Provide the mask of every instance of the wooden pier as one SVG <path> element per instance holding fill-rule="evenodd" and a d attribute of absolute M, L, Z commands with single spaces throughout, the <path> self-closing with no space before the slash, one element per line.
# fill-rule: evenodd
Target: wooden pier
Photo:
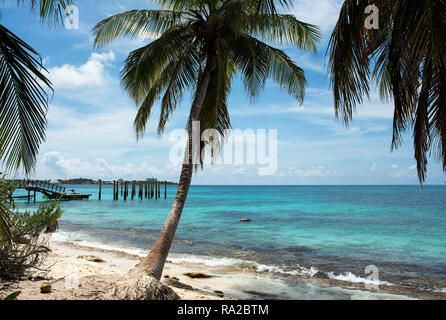
<path fill-rule="evenodd" d="M 113 187 L 113 200 L 119 200 L 121 197 L 125 202 L 129 199 L 133 200 L 136 198 L 141 200 L 146 199 L 161 199 L 161 190 L 164 185 L 164 198 L 167 199 L 167 181 L 162 182 L 154 179 L 141 181 L 140 180 L 126 181 L 121 179 L 112 181 Z M 98 180 L 99 187 L 98 200 L 102 200 L 102 191 L 103 180 Z"/>
<path fill-rule="evenodd" d="M 98 179 L 98 200 L 102 200 L 102 196 L 104 191 L 103 185 L 109 185 L 113 184 L 113 200 L 123 199 L 125 201 L 139 199 L 160 199 L 162 196 L 162 189 L 164 186 L 164 198 L 167 199 L 167 185 L 172 184 L 165 181 L 158 181 L 157 179 L 151 178 L 153 179 L 126 181 L 122 179 L 106 182 Z M 13 197 L 19 199 L 27 199 L 30 203 L 32 199 L 36 203 L 36 194 L 40 193 L 50 200 L 79 200 L 88 199 L 93 195 L 87 194 L 76 193 L 75 190 L 67 190 L 65 186 L 44 181 L 26 180 L 12 180 L 17 189 L 24 189 L 29 193 L 25 195 Z"/>

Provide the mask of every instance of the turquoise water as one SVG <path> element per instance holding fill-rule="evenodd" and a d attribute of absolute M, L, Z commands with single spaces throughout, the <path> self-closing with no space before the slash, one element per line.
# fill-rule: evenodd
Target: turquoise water
<path fill-rule="evenodd" d="M 327 272 L 334 276 L 364 277 L 364 267 L 373 264 L 379 268 L 380 280 L 438 290 L 446 289 L 446 186 L 327 186 L 192 186 L 174 244 L 170 252 L 216 258 L 231 258 L 253 261 L 291 275 L 295 271 L 314 268 Z M 150 249 L 162 227 L 169 210 L 176 190 L 176 186 L 168 186 L 168 198 L 155 200 L 140 199 L 112 201 L 112 186 L 104 186 L 102 200 L 98 201 L 98 186 L 67 186 L 79 192 L 92 193 L 91 200 L 63 202 L 62 206 L 65 212 L 61 221 L 61 232 L 71 235 L 73 241 L 86 239 L 144 250 Z M 35 204 L 28 204 L 20 200 L 19 208 L 35 208 Z M 241 223 L 240 218 L 251 218 L 251 223 Z"/>

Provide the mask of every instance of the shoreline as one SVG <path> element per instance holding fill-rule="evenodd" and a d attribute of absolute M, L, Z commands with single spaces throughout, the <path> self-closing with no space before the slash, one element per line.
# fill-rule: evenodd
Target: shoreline
<path fill-rule="evenodd" d="M 169 255 L 161 281 L 172 288 L 183 300 L 208 300 L 233 299 L 238 300 L 251 299 L 255 300 L 282 299 L 311 299 L 307 292 L 315 294 L 322 299 L 383 299 L 446 299 L 446 293 L 421 291 L 411 287 L 405 287 L 394 285 L 379 285 L 379 290 L 368 290 L 365 283 L 359 283 L 322 278 L 318 278 L 311 275 L 295 277 L 291 281 L 291 275 L 279 275 L 269 272 L 237 268 L 233 266 L 212 266 L 201 263 L 184 262 L 178 263 Z M 77 296 L 74 288 L 77 281 L 85 277 L 115 275 L 124 275 L 141 260 L 141 256 L 117 250 L 90 247 L 68 242 L 59 242 L 51 239 L 48 244 L 51 250 L 45 262 L 45 266 L 52 266 L 48 274 L 43 276 L 36 272 L 32 280 L 28 279 L 15 283 L 0 281 L 0 300 L 12 292 L 22 290 L 18 300 L 83 300 L 82 296 Z M 50 283 L 53 288 L 51 294 L 40 294 L 40 286 L 45 283 Z M 302 293 L 293 296 L 289 283 L 295 281 Z M 192 278 L 185 273 L 200 273 L 210 277 L 207 278 Z M 94 294 L 87 299 L 95 299 Z"/>

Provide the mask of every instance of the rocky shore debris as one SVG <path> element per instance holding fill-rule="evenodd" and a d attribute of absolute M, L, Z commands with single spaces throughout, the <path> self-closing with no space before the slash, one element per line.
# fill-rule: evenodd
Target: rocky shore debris
<path fill-rule="evenodd" d="M 210 278 L 213 276 L 204 273 L 198 272 L 187 272 L 182 274 L 190 278 L 197 279 L 201 279 Z"/>
<path fill-rule="evenodd" d="M 314 278 L 321 279 L 329 279 L 329 276 L 325 273 L 321 271 L 317 271 L 313 276 Z"/>
<path fill-rule="evenodd" d="M 51 293 L 52 286 L 50 284 L 46 283 L 44 284 L 42 284 L 40 288 L 40 292 L 43 294 L 47 294 Z"/>
<path fill-rule="evenodd" d="M 166 278 L 164 281 L 165 284 L 169 286 L 187 290 L 194 291 L 195 289 L 191 286 L 187 284 L 183 283 L 178 280 L 176 280 L 172 278 Z"/>
<path fill-rule="evenodd" d="M 222 298 L 224 297 L 224 292 L 220 290 L 214 290 L 214 293 L 218 296 Z"/>
<path fill-rule="evenodd" d="M 78 259 L 84 259 L 88 261 L 99 263 L 103 263 L 107 262 L 103 259 L 99 257 L 91 255 L 87 255 L 85 256 L 78 256 Z"/>

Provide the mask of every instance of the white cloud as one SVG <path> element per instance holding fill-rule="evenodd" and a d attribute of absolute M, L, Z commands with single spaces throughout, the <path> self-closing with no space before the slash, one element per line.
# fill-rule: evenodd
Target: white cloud
<path fill-rule="evenodd" d="M 412 171 L 417 169 L 417 165 L 413 165 L 409 167 L 409 171 L 410 169 Z"/>
<path fill-rule="evenodd" d="M 340 9 L 343 1 L 339 0 L 300 0 L 295 2 L 293 7 L 291 11 L 299 20 L 319 26 L 324 34 L 324 35 L 331 31 L 333 27 L 334 27 L 339 16 Z"/>
<path fill-rule="evenodd" d="M 378 101 L 372 101 L 374 102 L 367 103 L 357 106 L 357 112 L 353 116 L 353 120 L 357 119 L 361 120 L 368 119 L 393 119 L 394 106 L 391 104 L 384 104 Z M 316 115 L 335 117 L 335 111 L 333 106 L 325 106 L 316 104 L 309 102 L 311 103 L 306 103 L 301 107 L 289 108 L 288 111 L 293 111 L 297 113 Z"/>
<path fill-rule="evenodd" d="M 334 176 L 338 176 L 342 175 L 339 172 L 335 171 L 326 170 L 324 166 L 319 166 L 315 167 L 311 167 L 309 170 L 296 169 L 296 167 L 289 167 L 286 174 L 284 174 L 288 176 L 307 177 L 305 178 L 312 177 L 323 177 Z"/>
<path fill-rule="evenodd" d="M 114 165 L 109 165 L 105 159 L 99 158 L 92 161 L 85 161 L 79 158 L 67 158 L 59 152 L 49 152 L 42 156 L 42 164 L 41 171 L 45 172 L 46 177 L 63 178 L 72 178 L 85 177 L 97 179 L 116 179 L 120 178 L 129 179 L 140 179 L 153 176 L 158 177 L 162 174 L 162 171 L 144 161 L 139 165 L 135 165 L 132 163 L 126 163 L 120 166 Z"/>
<path fill-rule="evenodd" d="M 270 105 L 255 107 L 247 107 L 231 110 L 232 115 L 250 116 L 255 115 L 282 114 L 292 114 L 309 115 L 335 119 L 335 114 L 334 105 L 332 99 L 332 92 L 328 90 L 324 93 L 324 90 L 316 88 L 309 92 L 317 95 L 313 98 L 317 98 L 328 95 L 329 99 L 327 102 L 315 102 L 315 100 L 305 101 L 301 107 L 296 103 L 290 107 L 290 102 L 283 105 Z M 383 103 L 377 98 L 357 106 L 357 112 L 353 114 L 353 121 L 358 120 L 382 119 L 386 120 L 393 119 L 394 109 L 394 105 L 391 103 Z M 381 125 L 369 127 L 368 131 L 382 131 L 388 128 Z"/>
<path fill-rule="evenodd" d="M 302 68 L 306 71 L 309 70 L 317 72 L 325 75 L 326 71 L 325 68 L 325 64 L 323 60 L 324 59 L 319 59 L 317 58 L 313 55 L 306 53 L 302 54 L 290 54 L 290 57 L 296 62 L 298 66 Z"/>
<path fill-rule="evenodd" d="M 129 107 L 123 107 L 120 109 L 113 106 L 109 106 L 109 110 L 97 113 L 91 113 L 87 114 L 81 113 L 74 109 L 51 105 L 47 117 L 49 125 L 47 132 L 47 141 L 42 147 L 42 152 L 46 152 L 57 151 L 75 158 L 77 154 L 81 153 L 83 159 L 91 159 L 96 158 L 98 154 L 107 159 L 113 159 L 121 157 L 124 154 L 129 152 L 133 153 L 137 152 L 146 153 L 156 148 L 167 156 L 169 152 L 165 150 L 173 144 L 168 139 L 168 135 L 158 138 L 155 133 L 156 131 L 156 122 L 150 123 L 148 126 L 149 135 L 137 143 L 133 129 L 133 122 L 136 112 L 135 108 Z M 151 157 L 150 154 L 145 157 Z"/>
<path fill-rule="evenodd" d="M 398 169 L 398 165 L 394 164 L 392 166 L 393 169 Z"/>
<path fill-rule="evenodd" d="M 376 171 L 377 167 L 377 164 L 375 163 L 373 163 L 371 167 L 371 171 Z"/>
<path fill-rule="evenodd" d="M 72 89 L 81 87 L 96 86 L 103 86 L 110 80 L 110 76 L 106 73 L 105 68 L 107 64 L 115 60 L 115 54 L 111 51 L 109 52 L 105 52 L 101 54 L 97 53 L 92 53 L 89 59 L 86 63 L 79 66 L 65 64 L 60 67 L 54 67 L 49 69 L 49 77 L 55 89 Z"/>

